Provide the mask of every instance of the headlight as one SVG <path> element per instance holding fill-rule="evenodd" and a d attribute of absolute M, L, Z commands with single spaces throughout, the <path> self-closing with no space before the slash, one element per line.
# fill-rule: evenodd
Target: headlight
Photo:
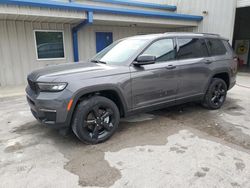
<path fill-rule="evenodd" d="M 38 82 L 37 84 L 40 90 L 40 91 L 44 91 L 55 92 L 61 91 L 65 89 L 67 85 L 67 83 L 48 83 Z"/>

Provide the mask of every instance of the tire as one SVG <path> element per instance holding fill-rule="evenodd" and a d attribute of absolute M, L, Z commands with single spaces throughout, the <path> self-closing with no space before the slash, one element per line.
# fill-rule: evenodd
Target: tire
<path fill-rule="evenodd" d="M 120 114 L 118 109 L 115 103 L 109 99 L 101 96 L 94 96 L 84 100 L 79 103 L 75 110 L 73 119 L 72 124 L 72 129 L 75 135 L 83 142 L 89 144 L 95 144 L 103 142 L 109 139 L 115 132 L 117 130 L 120 119 Z"/>
<path fill-rule="evenodd" d="M 214 110 L 221 108 L 221 107 L 224 103 L 226 99 L 227 91 L 227 85 L 224 80 L 223 80 L 219 78 L 213 78 L 206 93 L 202 105 L 203 103 L 203 106 L 209 109 Z"/>

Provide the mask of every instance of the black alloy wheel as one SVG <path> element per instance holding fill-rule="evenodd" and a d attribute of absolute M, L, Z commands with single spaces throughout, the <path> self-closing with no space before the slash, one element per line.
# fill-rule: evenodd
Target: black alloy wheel
<path fill-rule="evenodd" d="M 73 131 L 78 138 L 82 141 L 86 143 L 92 144 L 96 144 L 108 140 L 112 136 L 118 127 L 119 122 L 120 118 L 120 114 L 118 109 L 115 103 L 109 99 L 101 96 L 94 96 L 84 100 L 78 104 L 75 112 L 73 121 L 72 126 Z"/>
<path fill-rule="evenodd" d="M 219 109 L 224 103 L 226 99 L 227 91 L 227 85 L 224 80 L 223 80 L 219 78 L 213 78 L 211 83 L 208 89 L 204 98 L 203 105 L 208 108 L 211 109 Z"/>
<path fill-rule="evenodd" d="M 211 100 L 211 104 L 212 102 L 214 106 L 221 106 L 225 100 L 226 94 L 226 87 L 220 82 L 216 84 L 215 84 L 214 88 L 212 89 L 214 89 Z"/>
<path fill-rule="evenodd" d="M 93 139 L 100 139 L 106 136 L 111 131 L 114 126 L 114 116 L 113 118 L 114 113 L 112 109 L 107 107 L 96 105 L 89 113 L 86 118 L 84 123 L 83 126 L 89 133 L 90 137 Z"/>

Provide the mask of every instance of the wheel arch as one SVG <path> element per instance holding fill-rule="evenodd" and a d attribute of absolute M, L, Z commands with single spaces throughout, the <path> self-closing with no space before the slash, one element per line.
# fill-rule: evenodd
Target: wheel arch
<path fill-rule="evenodd" d="M 205 92 L 206 92 L 209 86 L 212 81 L 213 78 L 218 78 L 222 79 L 226 82 L 227 86 L 227 89 L 229 89 L 230 85 L 230 74 L 228 70 L 218 70 L 214 72 L 210 77 L 208 83 L 207 83 Z"/>
<path fill-rule="evenodd" d="M 113 85 L 102 85 L 97 87 L 98 86 L 89 87 L 78 90 L 74 96 L 73 97 L 73 102 L 70 110 L 68 116 L 68 123 L 70 126 L 74 113 L 75 109 L 78 104 L 78 103 L 87 98 L 91 97 L 95 95 L 103 96 L 110 99 L 111 100 L 116 104 L 120 112 L 120 116 L 122 117 L 126 116 L 128 110 L 127 103 L 122 93 L 119 88 Z"/>
<path fill-rule="evenodd" d="M 224 80 L 227 85 L 227 89 L 229 89 L 230 84 L 230 80 L 229 73 L 227 72 L 223 72 L 215 74 L 212 78 L 219 78 L 223 80 Z"/>

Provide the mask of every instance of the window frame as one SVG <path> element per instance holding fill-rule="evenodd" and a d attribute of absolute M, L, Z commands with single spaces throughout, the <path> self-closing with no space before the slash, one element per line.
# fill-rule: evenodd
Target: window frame
<path fill-rule="evenodd" d="M 206 39 L 205 37 L 201 37 L 185 36 L 179 36 L 177 37 L 176 38 L 176 43 L 177 47 L 176 54 L 176 59 L 180 61 L 183 60 L 198 59 L 203 58 L 207 58 L 211 57 L 210 54 L 210 52 L 208 48 Z M 179 44 L 178 39 L 193 39 L 204 40 L 205 44 L 205 46 L 208 56 L 204 57 L 206 56 L 200 57 L 194 57 L 182 59 L 179 59 L 178 54 L 180 48 Z"/>
<path fill-rule="evenodd" d="M 226 46 L 224 45 L 223 40 L 223 39 L 218 38 L 206 37 L 205 39 L 204 37 L 206 44 L 209 54 L 209 56 L 212 57 L 223 56 L 228 55 L 229 52 L 228 51 Z M 226 51 L 226 53 L 217 55 L 213 55 L 211 52 L 210 47 L 209 49 L 209 44 L 208 43 L 209 39 L 213 39 L 221 41 L 221 42 L 224 47 Z"/>
<path fill-rule="evenodd" d="M 152 44 L 160 40 L 169 39 L 171 39 L 173 42 L 173 47 L 175 54 L 175 56 L 173 60 L 163 61 L 159 62 L 155 62 L 155 64 L 157 64 L 167 62 L 176 61 L 177 59 L 177 48 L 176 37 L 165 37 L 161 38 L 158 38 L 150 42 L 141 52 L 140 54 L 139 52 L 139 56 L 138 54 L 134 61 L 136 61 L 137 57 L 138 57 L 144 53 Z"/>
<path fill-rule="evenodd" d="M 66 58 L 65 47 L 65 43 L 64 30 L 46 30 L 40 29 L 42 30 L 33 30 L 34 38 L 35 46 L 36 60 L 39 61 L 52 61 L 61 60 L 65 60 Z M 36 36 L 36 32 L 61 32 L 62 34 L 63 43 L 63 47 L 64 57 L 54 58 L 39 58 L 38 55 L 37 43 Z"/>

